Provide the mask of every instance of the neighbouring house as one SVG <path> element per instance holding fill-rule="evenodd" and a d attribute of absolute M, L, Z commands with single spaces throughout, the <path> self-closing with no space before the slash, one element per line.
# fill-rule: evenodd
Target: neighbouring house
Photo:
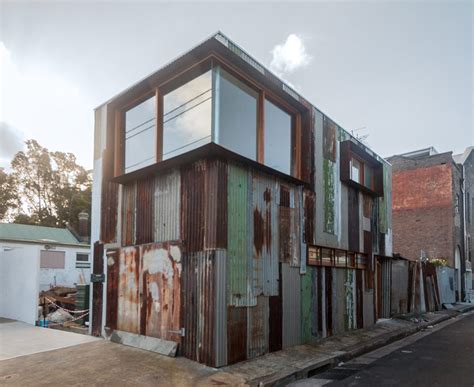
<path fill-rule="evenodd" d="M 472 230 L 472 207 L 471 202 L 474 189 L 474 168 L 472 147 L 466 149 L 465 154 L 453 156 L 452 152 L 439 153 L 432 147 L 390 157 L 386 159 L 392 164 L 393 176 L 392 182 L 393 196 L 392 210 L 393 214 L 393 251 L 411 260 L 423 260 L 444 259 L 455 271 L 453 285 L 457 301 L 463 301 L 467 299 L 472 288 L 471 260 L 472 256 L 470 241 Z"/>
<path fill-rule="evenodd" d="M 69 229 L 9 223 L 0 223 L 0 316 L 14 319 L 34 324 L 38 317 L 38 297 L 40 292 L 56 286 L 74 287 L 78 284 L 88 284 L 90 279 L 90 246 L 86 240 L 88 236 L 79 236 Z M 86 229 L 88 221 L 86 217 Z"/>
<path fill-rule="evenodd" d="M 392 253 L 391 216 L 391 167 L 385 160 L 351 135 L 221 33 L 217 33 L 191 50 L 97 108 L 95 112 L 95 138 L 92 217 L 92 240 L 94 244 L 92 332 L 125 343 L 170 354 L 176 353 L 211 366 L 220 367 L 267 353 L 373 324 L 377 318 L 390 315 L 389 278 L 385 275 Z"/>

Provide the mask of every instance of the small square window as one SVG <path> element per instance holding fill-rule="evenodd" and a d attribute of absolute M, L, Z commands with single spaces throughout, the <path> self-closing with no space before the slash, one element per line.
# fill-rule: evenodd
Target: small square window
<path fill-rule="evenodd" d="M 76 268 L 90 268 L 89 255 L 90 254 L 81 253 L 77 253 L 76 256 Z"/>

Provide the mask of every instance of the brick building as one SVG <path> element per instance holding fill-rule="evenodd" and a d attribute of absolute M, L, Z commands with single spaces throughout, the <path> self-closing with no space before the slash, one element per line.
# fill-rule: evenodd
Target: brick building
<path fill-rule="evenodd" d="M 464 299 L 472 287 L 472 276 L 470 276 L 470 259 L 472 255 L 469 250 L 470 238 L 469 229 L 466 222 L 470 222 L 472 215 L 471 200 L 473 194 L 464 188 L 468 185 L 471 192 L 474 180 L 472 148 L 468 148 L 463 155 L 453 156 L 452 152 L 438 153 L 433 147 L 390 157 L 386 159 L 393 165 L 393 200 L 392 204 L 393 220 L 393 251 L 411 260 L 415 260 L 425 257 L 430 259 L 441 258 L 448 260 L 448 265 L 456 269 L 456 286 L 458 299 Z M 464 178 L 468 173 L 470 178 Z M 467 167 L 463 167 L 465 162 Z"/>

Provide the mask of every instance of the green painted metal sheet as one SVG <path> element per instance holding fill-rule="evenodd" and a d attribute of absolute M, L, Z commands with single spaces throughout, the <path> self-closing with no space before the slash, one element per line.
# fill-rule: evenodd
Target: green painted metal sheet
<path fill-rule="evenodd" d="M 254 297 L 251 288 L 251 281 L 252 277 L 249 269 L 251 264 L 252 257 L 249 253 L 250 240 L 249 203 L 251 203 L 250 196 L 249 179 L 247 170 L 229 163 L 228 170 L 228 257 L 227 273 L 228 305 L 239 306 L 252 306 L 256 305 L 256 297 Z"/>

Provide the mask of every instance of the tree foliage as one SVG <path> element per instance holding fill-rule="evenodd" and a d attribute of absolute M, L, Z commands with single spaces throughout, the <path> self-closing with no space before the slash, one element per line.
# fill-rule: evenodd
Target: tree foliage
<path fill-rule="evenodd" d="M 71 153 L 57 152 L 51 152 L 34 140 L 27 140 L 26 145 L 26 151 L 21 151 L 17 153 L 11 163 L 11 172 L 7 177 L 15 191 L 15 203 L 8 206 L 8 210 L 14 215 L 14 221 L 18 223 L 34 224 L 57 227 L 64 227 L 66 223 L 77 229 L 78 217 L 79 212 L 84 211 L 90 213 L 91 201 L 91 174 L 81 166 L 77 164 L 75 155 Z"/>

